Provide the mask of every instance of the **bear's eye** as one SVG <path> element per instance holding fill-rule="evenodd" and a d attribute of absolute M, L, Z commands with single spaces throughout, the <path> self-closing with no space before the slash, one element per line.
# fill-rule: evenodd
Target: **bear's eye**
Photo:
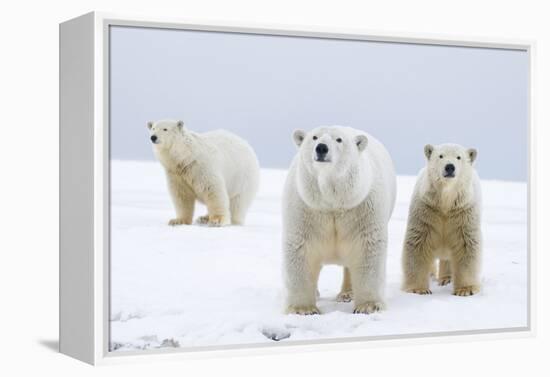
<path fill-rule="evenodd" d="M 341 138 L 337 138 L 336 140 L 339 144 L 340 142 L 341 144 L 342 140 Z"/>
<path fill-rule="evenodd" d="M 460 160 L 461 158 L 461 156 L 457 156 L 457 160 Z"/>
<path fill-rule="evenodd" d="M 313 140 L 317 140 L 319 138 L 317 136 L 313 136 Z"/>
<path fill-rule="evenodd" d="M 167 131 L 166 127 L 165 129 L 164 127 L 164 131 Z"/>
<path fill-rule="evenodd" d="M 440 155 L 439 158 L 442 159 L 443 157 L 443 155 Z"/>

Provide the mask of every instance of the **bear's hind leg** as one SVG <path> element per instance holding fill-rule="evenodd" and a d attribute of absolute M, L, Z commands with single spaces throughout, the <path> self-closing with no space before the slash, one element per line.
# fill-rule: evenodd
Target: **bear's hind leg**
<path fill-rule="evenodd" d="M 245 221 L 247 212 L 251 204 L 251 200 L 247 198 L 241 194 L 240 194 L 230 199 L 230 203 L 231 223 L 234 225 L 243 225 Z"/>
<path fill-rule="evenodd" d="M 438 284 L 439 286 L 443 286 L 448 285 L 451 281 L 451 266 L 449 261 L 447 260 L 440 259 L 439 262 L 439 266 L 437 278 Z"/>
<path fill-rule="evenodd" d="M 438 259 L 434 259 L 430 273 L 430 277 L 435 280 L 437 280 L 439 268 L 439 261 Z"/>
<path fill-rule="evenodd" d="M 341 290 L 339 294 L 337 295 L 336 300 L 338 302 L 349 302 L 351 301 L 353 297 L 352 290 L 351 278 L 349 269 L 345 266 L 343 273 L 343 280 Z"/>

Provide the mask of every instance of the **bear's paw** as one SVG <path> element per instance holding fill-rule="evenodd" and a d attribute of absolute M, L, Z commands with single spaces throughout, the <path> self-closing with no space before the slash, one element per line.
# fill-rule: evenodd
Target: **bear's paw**
<path fill-rule="evenodd" d="M 422 295 L 431 295 L 432 293 L 432 291 L 428 288 L 411 288 L 406 290 L 407 293 L 412 293 Z"/>
<path fill-rule="evenodd" d="M 367 301 L 367 302 L 360 304 L 356 304 L 356 305 L 353 311 L 354 314 L 371 314 L 377 312 L 378 312 L 384 309 L 384 304 L 381 302 L 371 301 Z"/>
<path fill-rule="evenodd" d="M 353 298 L 353 296 L 352 291 L 341 291 L 336 297 L 336 301 L 339 302 L 351 302 Z"/>
<path fill-rule="evenodd" d="M 209 221 L 209 217 L 208 215 L 204 215 L 197 218 L 195 222 L 200 225 L 207 225 Z"/>
<path fill-rule="evenodd" d="M 225 226 L 230 224 L 230 220 L 227 216 L 221 215 L 212 215 L 208 217 L 208 221 L 207 225 L 210 226 L 214 227 Z"/>
<path fill-rule="evenodd" d="M 316 315 L 320 314 L 320 310 L 314 305 L 297 306 L 291 305 L 286 309 L 286 313 L 288 314 L 309 315 Z"/>
<path fill-rule="evenodd" d="M 179 218 L 176 218 L 169 220 L 168 225 L 172 226 L 183 225 L 187 225 L 191 224 L 191 222 L 185 219 Z"/>
<path fill-rule="evenodd" d="M 476 285 L 469 285 L 471 286 L 467 286 L 454 289 L 453 295 L 460 296 L 471 296 L 479 292 L 480 291 L 480 287 Z"/>

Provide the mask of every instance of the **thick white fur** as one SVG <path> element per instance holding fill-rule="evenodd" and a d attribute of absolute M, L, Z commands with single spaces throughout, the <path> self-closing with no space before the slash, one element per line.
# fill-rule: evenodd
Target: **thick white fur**
<path fill-rule="evenodd" d="M 248 210 L 257 192 L 259 184 L 259 163 L 253 150 L 247 142 L 230 132 L 219 130 L 200 134 L 187 129 L 181 121 L 164 120 L 147 123 L 151 135 L 157 138 L 153 143 L 153 151 L 165 169 L 169 188 L 176 211 L 176 218 L 170 220 L 169 225 L 192 224 L 196 199 L 207 206 L 208 214 L 198 218 L 197 222 L 215 226 L 222 226 L 230 224 L 243 224 Z"/>
<path fill-rule="evenodd" d="M 287 292 L 286 313 L 307 314 L 319 313 L 316 303 L 317 281 L 323 264 L 337 264 L 345 266 L 344 279 L 339 299 L 350 300 L 352 290 L 356 313 L 371 313 L 384 307 L 385 270 L 387 249 L 387 225 L 395 204 L 396 179 L 392 161 L 384 146 L 373 137 L 361 131 L 346 127 L 335 126 L 317 128 L 307 133 L 299 130 L 294 132 L 294 140 L 300 150 L 293 160 L 287 177 L 283 198 L 283 242 L 285 279 Z M 320 143 L 326 144 L 329 149 L 327 156 L 330 162 L 316 162 L 315 147 Z"/>
<path fill-rule="evenodd" d="M 473 166 L 477 153 L 475 149 L 467 149 L 457 144 L 444 144 L 436 146 L 426 145 L 425 150 L 428 165 L 420 172 L 411 201 L 406 235 L 404 243 L 402 262 L 404 276 L 403 289 L 408 292 L 420 294 L 430 294 L 429 279 L 435 263 L 439 260 L 437 279 L 440 285 L 445 285 L 452 281 L 454 286 L 453 294 L 463 296 L 472 295 L 480 291 L 481 237 L 480 217 L 481 213 L 481 194 L 479 178 Z M 453 164 L 456 168 L 454 177 L 445 177 L 445 168 L 446 164 Z"/>

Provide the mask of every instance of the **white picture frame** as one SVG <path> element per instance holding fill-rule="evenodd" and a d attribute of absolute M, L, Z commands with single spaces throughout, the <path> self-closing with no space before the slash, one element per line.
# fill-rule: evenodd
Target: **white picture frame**
<path fill-rule="evenodd" d="M 293 352 L 300 350 L 336 349 L 416 342 L 452 341 L 490 338 L 534 336 L 535 331 L 533 303 L 535 252 L 532 245 L 536 205 L 534 156 L 535 127 L 533 123 L 534 41 L 519 40 L 394 33 L 359 30 L 334 29 L 229 23 L 210 24 L 193 21 L 164 18 L 140 17 L 106 13 L 92 12 L 60 24 L 60 352 L 91 364 L 106 364 L 142 360 L 253 354 L 272 352 Z M 174 349 L 162 349 L 143 352 L 111 353 L 108 348 L 109 332 L 109 100 L 109 27 L 122 25 L 144 27 L 276 35 L 437 45 L 514 49 L 526 51 L 529 57 L 529 120 L 528 142 L 529 154 L 528 181 L 528 276 L 529 291 L 528 326 L 524 328 L 504 329 L 497 331 L 463 331 L 460 335 L 441 333 L 437 335 L 374 337 L 317 342 L 278 343 L 273 345 L 212 347 L 201 348 L 192 353 Z"/>

